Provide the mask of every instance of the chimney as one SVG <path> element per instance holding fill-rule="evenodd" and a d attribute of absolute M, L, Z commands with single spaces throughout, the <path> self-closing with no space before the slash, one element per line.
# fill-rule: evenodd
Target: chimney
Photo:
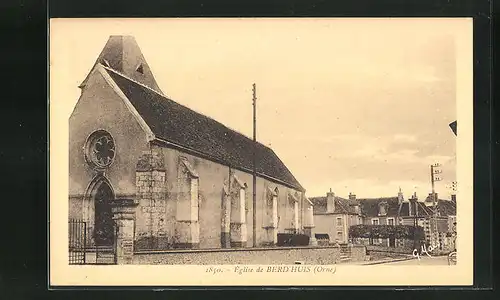
<path fill-rule="evenodd" d="M 399 188 L 398 197 L 398 204 L 401 204 L 404 200 L 403 194 L 401 190 L 401 188 Z"/>
<path fill-rule="evenodd" d="M 429 193 L 429 198 L 428 198 L 431 203 L 433 200 L 433 194 L 431 193 Z M 439 198 L 438 197 L 438 193 L 435 193 L 435 198 L 436 196 L 435 201 L 437 202 Z"/>
<path fill-rule="evenodd" d="M 330 190 L 327 194 L 327 212 L 329 213 L 333 213 L 335 210 L 335 204 L 334 200 L 335 198 L 335 194 L 333 193 L 331 187 Z"/>
<path fill-rule="evenodd" d="M 416 208 L 417 203 L 418 199 L 416 195 L 416 193 L 415 192 L 409 200 L 409 216 L 414 216 L 414 212 L 413 212 Z"/>
<path fill-rule="evenodd" d="M 451 201 L 456 204 L 456 194 L 452 194 L 451 197 Z"/>
<path fill-rule="evenodd" d="M 349 193 L 349 200 L 356 200 L 356 195 L 351 193 Z"/>

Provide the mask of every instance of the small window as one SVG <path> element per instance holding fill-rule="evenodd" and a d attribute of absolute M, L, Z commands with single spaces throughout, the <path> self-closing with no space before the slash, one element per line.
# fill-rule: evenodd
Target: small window
<path fill-rule="evenodd" d="M 388 225 L 394 225 L 394 219 L 393 218 L 389 218 L 388 221 Z"/>
<path fill-rule="evenodd" d="M 142 74 L 144 74 L 144 72 L 143 65 L 141 64 L 137 67 L 136 71 Z"/>
<path fill-rule="evenodd" d="M 372 225 L 379 225 L 379 219 L 372 219 Z"/>
<path fill-rule="evenodd" d="M 340 240 L 344 239 L 343 238 L 343 233 L 340 231 L 338 231 L 337 234 L 337 238 Z"/>
<path fill-rule="evenodd" d="M 342 226 L 342 218 L 338 218 L 336 219 L 337 223 L 337 226 Z"/>

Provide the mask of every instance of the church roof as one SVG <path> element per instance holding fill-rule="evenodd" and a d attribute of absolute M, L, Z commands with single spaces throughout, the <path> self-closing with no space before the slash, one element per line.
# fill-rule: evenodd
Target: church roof
<path fill-rule="evenodd" d="M 305 190 L 275 153 L 273 150 L 243 135 L 208 117 L 194 111 L 164 96 L 158 92 L 107 67 L 103 67 L 134 107 L 153 133 L 157 139 L 194 152 L 199 155 L 234 168 L 249 171 L 253 170 L 253 149 L 256 149 L 256 170 L 259 176 L 265 177 L 301 191 Z"/>

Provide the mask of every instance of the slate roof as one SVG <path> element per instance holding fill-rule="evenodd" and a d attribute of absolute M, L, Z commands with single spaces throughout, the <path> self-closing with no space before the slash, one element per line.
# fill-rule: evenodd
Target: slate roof
<path fill-rule="evenodd" d="M 441 217 L 442 216 L 455 216 L 456 214 L 456 205 L 453 201 L 447 200 L 443 200 L 439 199 L 437 205 L 437 209 Z"/>
<path fill-rule="evenodd" d="M 175 102 L 144 86 L 135 82 L 120 74 L 107 68 L 104 68 L 109 75 L 135 108 L 150 128 L 156 137 L 168 142 L 173 143 L 205 155 L 209 158 L 236 168 L 253 170 L 253 150 L 255 146 L 257 159 L 256 170 L 258 174 L 270 177 L 290 187 L 303 191 L 304 189 L 279 158 L 273 150 L 241 134 L 212 119 Z"/>
<path fill-rule="evenodd" d="M 445 216 L 456 215 L 456 203 L 450 200 L 438 199 L 436 205 L 437 205 L 437 209 L 440 216 Z M 426 202 L 431 203 L 433 199 L 429 196 L 428 196 L 425 201 Z M 432 209 L 432 205 L 428 207 Z"/>
<path fill-rule="evenodd" d="M 415 210 L 415 205 L 419 206 L 418 207 L 418 216 L 423 217 L 433 216 L 432 215 L 432 210 L 431 208 L 426 206 L 424 203 L 417 201 L 416 204 L 412 204 L 412 215 L 410 216 L 414 216 Z M 402 217 L 410 217 L 409 212 L 409 210 L 410 202 L 403 202 L 400 207 L 399 212 L 399 216 Z"/>
<path fill-rule="evenodd" d="M 331 214 L 356 214 L 353 204 L 357 204 L 355 201 L 354 203 L 350 200 L 335 196 L 334 200 L 335 206 L 335 211 Z M 313 214 L 327 214 L 327 196 L 321 197 L 314 197 L 308 198 L 313 204 Z"/>
<path fill-rule="evenodd" d="M 309 197 L 309 199 L 313 204 L 313 214 L 317 214 L 326 213 L 327 211 L 327 198 L 325 197 Z"/>
<path fill-rule="evenodd" d="M 387 214 L 383 216 L 392 217 L 396 217 L 398 214 L 399 206 L 398 197 L 383 197 L 381 198 L 362 198 L 358 199 L 361 207 L 362 214 L 368 217 L 379 217 L 379 204 L 385 202 L 387 203 Z"/>

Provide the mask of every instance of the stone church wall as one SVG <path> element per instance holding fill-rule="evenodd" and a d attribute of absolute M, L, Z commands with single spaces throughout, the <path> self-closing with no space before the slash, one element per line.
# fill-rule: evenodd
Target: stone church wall
<path fill-rule="evenodd" d="M 164 169 L 156 175 L 161 183 L 154 183 L 155 186 L 164 186 L 164 194 L 157 194 L 157 199 L 152 202 L 148 196 L 140 197 L 140 203 L 136 210 L 136 227 L 135 232 L 136 250 L 155 249 L 166 249 L 178 247 L 185 248 L 200 248 L 204 249 L 221 248 L 223 212 L 224 187 L 233 173 L 246 186 L 245 200 L 246 242 L 243 246 L 251 246 L 253 242 L 252 223 L 253 219 L 252 204 L 253 183 L 251 174 L 230 168 L 203 158 L 184 153 L 174 149 L 155 147 L 153 152 L 157 160 L 162 154 Z M 257 177 L 257 241 L 258 245 L 264 244 L 268 241 L 266 237 L 266 231 L 264 222 L 266 193 L 268 188 L 278 188 L 279 192 L 278 200 L 279 206 L 278 210 L 280 219 L 278 232 L 283 232 L 291 226 L 291 216 L 293 216 L 293 207 L 288 204 L 288 193 L 295 193 L 294 189 Z M 186 159 L 198 176 L 198 197 L 197 224 L 188 225 L 176 219 L 177 199 L 179 188 L 179 168 L 182 168 L 181 158 Z M 152 178 L 147 174 L 141 174 L 138 183 L 138 191 L 145 189 L 142 178 Z M 301 227 L 302 214 L 301 210 L 303 196 L 299 193 L 299 222 L 298 226 Z M 193 244 L 189 240 L 190 235 L 198 238 Z M 187 235 L 187 243 L 182 240 L 182 235 Z M 161 172 L 165 174 L 163 178 Z"/>
<path fill-rule="evenodd" d="M 89 211 L 92 212 L 92 203 L 83 203 L 83 199 L 89 185 L 96 173 L 86 162 L 84 152 L 85 143 L 89 135 L 100 128 L 110 133 L 114 140 L 116 151 L 113 163 L 105 170 L 104 175 L 108 180 L 117 198 L 128 198 L 135 197 L 136 187 L 135 169 L 137 161 L 143 151 L 149 148 L 145 132 L 131 114 L 123 101 L 108 84 L 102 75 L 95 69 L 89 77 L 87 84 L 69 120 L 69 202 L 70 218 L 92 220 L 92 215 L 84 215 L 85 211 L 84 206 L 90 207 Z"/>
<path fill-rule="evenodd" d="M 150 145 L 145 133 L 126 105 L 98 70 L 94 70 L 90 76 L 79 100 L 69 120 L 69 218 L 86 220 L 90 229 L 94 219 L 93 200 L 88 197 L 88 189 L 98 173 L 90 167 L 85 158 L 84 151 L 86 140 L 95 130 L 104 130 L 110 133 L 114 141 L 116 150 L 113 163 L 101 174 L 109 184 L 116 199 L 134 199 L 137 203 L 134 219 L 134 235 L 135 249 L 166 249 L 174 247 L 203 248 L 220 248 L 226 238 L 235 246 L 252 246 L 252 200 L 253 186 L 252 175 L 206 159 L 184 153 L 174 149 Z M 303 195 L 298 192 L 296 197 L 298 205 L 298 224 L 294 225 L 293 208 L 289 196 L 296 193 L 291 188 L 257 177 L 257 243 L 262 244 L 272 240 L 268 233 L 284 232 L 294 226 L 301 227 L 303 216 Z M 233 233 L 231 242 L 228 233 L 222 234 L 223 217 L 222 210 L 225 193 L 233 193 L 236 181 L 245 185 L 244 217 L 246 226 L 238 225 L 241 220 L 231 220 L 231 226 Z M 266 201 L 268 190 L 278 189 L 278 230 L 265 229 Z M 189 202 L 190 185 L 198 187 L 196 196 L 199 201 L 178 205 L 179 191 Z M 153 168 L 141 165 L 141 161 L 153 162 Z M 181 158 L 185 158 L 185 163 L 181 164 Z M 238 239 L 234 238 L 236 234 L 240 235 Z"/>

